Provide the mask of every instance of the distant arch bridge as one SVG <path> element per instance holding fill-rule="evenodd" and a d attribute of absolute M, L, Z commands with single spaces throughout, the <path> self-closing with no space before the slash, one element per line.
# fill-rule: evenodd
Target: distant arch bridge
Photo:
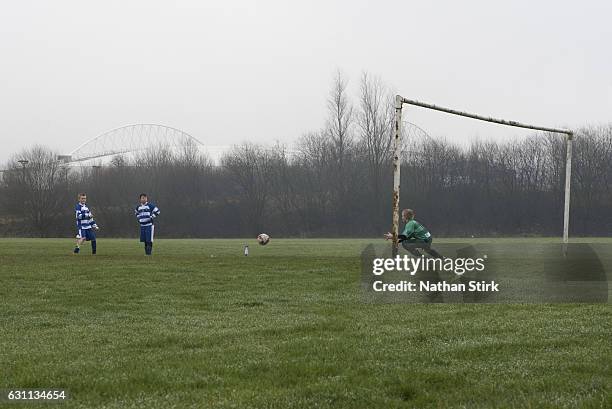
<path fill-rule="evenodd" d="M 204 144 L 193 136 L 179 129 L 159 124 L 131 124 L 112 129 L 96 136 L 84 142 L 67 155 L 61 155 L 57 158 L 64 163 L 77 163 L 105 157 L 146 150 L 151 147 L 165 146 L 170 147 L 176 147 L 193 146 L 198 149 L 203 148 Z"/>
<path fill-rule="evenodd" d="M 112 156 L 142 151 L 152 147 L 193 147 L 199 151 L 204 152 L 216 162 L 233 147 L 229 145 L 205 146 L 200 140 L 184 131 L 176 128 L 159 124 L 132 124 L 115 128 L 102 133 L 84 142 L 68 154 L 58 156 L 59 160 L 64 163 L 73 165 L 98 159 L 112 157 Z M 408 146 L 416 140 L 430 138 L 426 131 L 415 124 L 406 121 L 403 123 L 404 145 L 401 150 L 405 152 L 409 150 Z M 288 154 L 294 154 L 298 151 L 289 149 Z"/>

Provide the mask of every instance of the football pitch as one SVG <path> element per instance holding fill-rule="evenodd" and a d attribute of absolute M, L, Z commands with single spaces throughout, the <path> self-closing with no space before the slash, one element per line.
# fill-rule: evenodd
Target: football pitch
<path fill-rule="evenodd" d="M 0 390 L 65 389 L 71 398 L 52 407 L 81 408 L 468 408 L 612 408 L 612 309 L 609 304 L 380 304 L 364 302 L 360 287 L 360 250 L 373 240 L 273 239 L 268 246 L 258 246 L 250 239 L 250 256 L 243 256 L 243 240 L 157 240 L 153 257 L 147 258 L 136 239 L 103 239 L 98 240 L 98 254 L 92 257 L 86 244 L 78 257 L 72 254 L 73 239 L 0 239 Z M 3 407 L 41 407 L 40 403 L 0 402 Z M 529 239 L 536 248 L 544 239 Z"/>

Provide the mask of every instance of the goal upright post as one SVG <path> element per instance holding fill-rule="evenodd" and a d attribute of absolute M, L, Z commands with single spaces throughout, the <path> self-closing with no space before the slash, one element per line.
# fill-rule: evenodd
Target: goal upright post
<path fill-rule="evenodd" d="M 537 126 L 479 115 L 442 107 L 414 100 L 407 99 L 396 94 L 395 103 L 394 142 L 393 171 L 393 194 L 392 237 L 393 239 L 392 250 L 394 257 L 397 253 L 399 248 L 398 234 L 399 226 L 399 217 L 401 150 L 402 109 L 404 104 L 414 105 L 451 114 L 503 125 L 522 128 L 562 134 L 566 135 L 566 152 L 565 175 L 564 200 L 564 209 L 563 242 L 568 244 L 569 236 L 569 215 L 571 195 L 570 191 L 571 187 L 572 143 L 574 134 L 572 130 Z"/>
<path fill-rule="evenodd" d="M 393 169 L 393 188 L 392 211 L 393 215 L 392 222 L 392 238 L 393 242 L 392 247 L 392 253 L 394 257 L 398 254 L 399 248 L 398 232 L 399 228 L 399 209 L 400 187 L 401 159 L 400 161 L 401 152 L 402 114 L 403 99 L 400 95 L 396 95 L 395 102 L 394 140 Z"/>
<path fill-rule="evenodd" d="M 571 192 L 570 194 L 571 186 L 571 178 L 572 156 L 572 149 L 573 133 L 568 133 L 570 134 L 566 134 L 566 162 L 565 177 L 564 200 L 564 216 L 563 237 L 563 241 L 566 245 L 569 240 L 569 224 L 570 206 Z"/>

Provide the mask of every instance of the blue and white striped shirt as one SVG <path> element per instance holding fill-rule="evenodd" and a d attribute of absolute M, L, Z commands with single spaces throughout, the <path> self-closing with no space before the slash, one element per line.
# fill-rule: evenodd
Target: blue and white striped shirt
<path fill-rule="evenodd" d="M 76 219 L 77 229 L 83 229 L 87 230 L 97 226 L 95 221 L 89 209 L 85 204 L 77 203 L 75 207 Z"/>
<path fill-rule="evenodd" d="M 141 226 L 150 226 L 153 224 L 153 220 L 160 214 L 160 210 L 152 203 L 148 203 L 138 205 L 135 209 L 135 214 Z"/>

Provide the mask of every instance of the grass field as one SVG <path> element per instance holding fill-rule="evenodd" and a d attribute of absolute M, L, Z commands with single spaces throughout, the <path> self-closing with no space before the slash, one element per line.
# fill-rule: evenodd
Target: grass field
<path fill-rule="evenodd" d="M 78 257 L 71 254 L 72 240 L 0 239 L 0 389 L 66 388 L 72 399 L 52 407 L 79 408 L 484 408 L 612 408 L 612 309 L 609 304 L 472 305 L 452 304 L 372 304 L 361 301 L 359 252 L 368 240 L 274 240 L 264 248 L 251 241 L 251 256 L 242 256 L 242 240 L 157 240 L 153 258 L 146 258 L 137 240 L 99 239 L 97 256 L 92 257 L 86 245 Z M 0 402 L 4 407 L 26 407 L 24 403 Z M 531 239 L 536 246 L 541 240 Z"/>

